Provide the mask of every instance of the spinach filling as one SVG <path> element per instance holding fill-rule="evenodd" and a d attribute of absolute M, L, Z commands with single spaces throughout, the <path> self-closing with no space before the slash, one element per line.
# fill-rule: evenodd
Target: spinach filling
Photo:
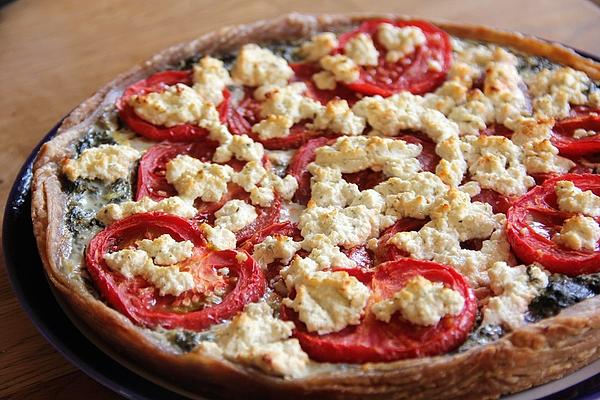
<path fill-rule="evenodd" d="M 561 310 L 584 300 L 592 297 L 600 293 L 600 273 L 571 277 L 559 274 L 554 274 L 550 276 L 548 285 L 541 294 L 536 297 L 530 304 L 525 317 L 528 322 L 535 322 L 545 318 L 557 315 Z"/>

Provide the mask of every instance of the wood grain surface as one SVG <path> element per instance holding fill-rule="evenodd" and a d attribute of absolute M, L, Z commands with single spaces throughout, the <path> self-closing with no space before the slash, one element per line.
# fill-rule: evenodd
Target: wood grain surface
<path fill-rule="evenodd" d="M 222 26 L 273 17 L 288 12 L 388 12 L 485 24 L 505 29 L 521 31 L 564 43 L 600 55 L 600 9 L 597 2 L 585 0 L 506 0 L 500 1 L 478 0 L 447 0 L 435 1 L 413 0 L 319 0 L 193 1 L 121 0 L 85 2 L 73 0 L 34 1 L 18 0 L 0 8 L 0 86 L 3 90 L 0 99 L 0 198 L 3 205 L 17 170 L 36 143 L 66 113 L 117 74 L 144 60 L 160 49 Z M 7 281 L 5 269 L 0 267 L 0 398 L 27 399 L 111 399 L 120 397 L 90 379 L 61 357 L 38 333 L 22 311 Z"/>

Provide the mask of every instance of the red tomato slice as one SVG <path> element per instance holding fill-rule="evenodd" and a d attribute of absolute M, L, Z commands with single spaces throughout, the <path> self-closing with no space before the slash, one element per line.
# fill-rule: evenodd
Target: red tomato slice
<path fill-rule="evenodd" d="M 339 39 L 339 52 L 343 52 L 343 48 L 346 42 L 357 34 L 362 32 L 370 35 L 380 54 L 378 66 L 362 66 L 359 80 L 347 85 L 352 90 L 367 95 L 380 95 L 386 97 L 402 91 L 409 91 L 414 94 L 422 94 L 432 91 L 444 82 L 452 61 L 452 49 L 449 36 L 446 32 L 424 21 L 396 21 L 384 19 L 365 21 L 358 29 L 341 35 Z M 382 23 L 389 23 L 399 27 L 413 26 L 422 30 L 427 40 L 426 44 L 417 48 L 413 53 L 395 63 L 389 63 L 385 60 L 386 50 L 377 40 L 377 27 Z M 441 67 L 440 71 L 429 70 L 429 60 L 437 60 Z"/>
<path fill-rule="evenodd" d="M 360 269 L 353 275 L 364 283 L 371 286 L 372 294 L 366 309 L 365 315 L 360 325 L 347 327 L 339 332 L 323 335 L 308 332 L 293 310 L 282 307 L 282 318 L 295 321 L 296 327 L 293 335 L 299 340 L 302 347 L 312 359 L 323 362 L 350 363 L 383 362 L 443 354 L 456 348 L 465 341 L 474 324 L 477 308 L 475 296 L 464 277 L 453 268 L 433 262 L 410 259 L 402 259 L 381 264 L 368 281 L 370 274 L 366 274 Z M 378 320 L 369 310 L 374 303 L 391 297 L 405 286 L 408 280 L 418 275 L 435 282 L 442 282 L 445 286 L 457 291 L 465 298 L 464 308 L 458 316 L 446 316 L 436 325 L 431 327 L 414 325 L 395 313 L 389 324 Z"/>
<path fill-rule="evenodd" d="M 385 230 L 380 236 L 375 254 L 375 258 L 376 264 L 378 264 L 402 258 L 409 256 L 393 244 L 390 244 L 389 241 L 396 233 L 408 231 L 417 231 L 429 221 L 425 220 L 410 218 L 404 218 L 399 220 L 393 225 Z"/>
<path fill-rule="evenodd" d="M 350 107 L 360 99 L 355 92 L 343 85 L 337 85 L 334 90 L 324 90 L 318 89 L 312 79 L 312 75 L 320 71 L 320 69 L 316 64 L 297 63 L 289 65 L 295 71 L 295 80 L 303 82 L 307 85 L 307 96 L 312 98 L 324 105 L 331 100 L 336 99 L 344 99 L 349 103 Z"/>
<path fill-rule="evenodd" d="M 122 96 L 117 102 L 117 108 L 121 119 L 131 130 L 140 135 L 156 141 L 170 140 L 171 141 L 182 141 L 187 142 L 201 140 L 208 134 L 207 130 L 196 125 L 190 124 L 182 124 L 171 127 L 158 126 L 146 121 L 137 115 L 134 110 L 127 102 L 132 95 L 142 95 L 147 93 L 164 91 L 168 87 L 180 83 L 191 85 L 192 81 L 192 73 L 189 69 L 184 71 L 169 71 L 159 72 L 152 75 L 145 79 L 141 80 L 126 88 Z M 227 90 L 224 90 L 224 94 L 227 98 Z"/>
<path fill-rule="evenodd" d="M 551 272 L 564 274 L 572 276 L 600 271 L 600 249 L 597 244 L 595 251 L 584 250 L 576 251 L 556 244 L 551 239 L 554 234 L 560 231 L 563 221 L 573 215 L 558 210 L 556 203 L 555 185 L 557 181 L 566 180 L 573 182 L 581 190 L 590 190 L 597 195 L 600 195 L 600 176 L 589 174 L 568 174 L 547 179 L 541 186 L 536 187 L 514 202 L 507 212 L 507 238 L 514 252 L 523 262 L 528 263 L 538 262 Z M 596 221 L 600 222 L 600 217 L 595 217 Z"/>
<path fill-rule="evenodd" d="M 176 216 L 159 213 L 145 213 L 134 215 L 113 224 L 96 235 L 90 242 L 86 251 L 86 266 L 93 281 L 101 294 L 109 304 L 139 325 L 152 327 L 161 326 L 168 329 L 179 328 L 201 330 L 231 317 L 243 309 L 245 304 L 256 301 L 265 293 L 266 283 L 261 269 L 251 257 L 242 262 L 236 258 L 237 251 L 214 251 L 208 250 L 202 234 L 194 223 Z M 189 290 L 176 297 L 170 295 L 160 296 L 157 289 L 140 277 L 128 279 L 108 267 L 104 259 L 106 253 L 125 248 L 133 244 L 135 240 L 156 237 L 167 233 L 178 241 L 190 240 L 195 245 L 192 257 L 182 263 L 182 269 L 191 272 L 197 285 L 195 289 Z M 206 301 L 207 297 L 216 293 L 224 292 L 221 303 L 214 305 Z M 220 276 L 216 271 L 224 267 L 230 268 L 229 277 Z"/>
<path fill-rule="evenodd" d="M 348 249 L 344 249 L 342 250 L 349 259 L 353 260 L 358 268 L 366 270 L 372 270 L 374 262 L 373 255 L 370 250 L 369 251 L 365 245 L 361 245 Z"/>
<path fill-rule="evenodd" d="M 581 113 L 573 117 L 561 120 L 556 123 L 553 130 L 553 136 L 551 140 L 554 145 L 558 148 L 561 155 L 573 157 L 587 156 L 600 153 L 600 114 L 592 112 Z M 593 136 L 589 136 L 577 139 L 572 136 L 577 129 L 591 130 L 597 133 Z"/>
<path fill-rule="evenodd" d="M 288 169 L 288 174 L 294 176 L 298 182 L 298 188 L 294 197 L 294 201 L 303 204 L 307 203 L 311 196 L 310 181 L 311 175 L 307 169 L 308 164 L 316 160 L 316 149 L 323 146 L 332 144 L 336 138 L 322 137 L 311 139 L 310 140 L 297 150 L 290 162 Z M 435 144 L 430 140 L 417 133 L 412 134 L 406 134 L 394 138 L 403 140 L 408 143 L 421 144 L 423 149 L 421 153 L 417 158 L 420 162 L 423 170 L 433 172 L 435 169 L 440 158 L 435 152 Z M 348 182 L 357 184 L 361 190 L 370 189 L 387 179 L 381 171 L 364 170 L 354 173 L 349 173 L 343 174 L 343 178 Z"/>

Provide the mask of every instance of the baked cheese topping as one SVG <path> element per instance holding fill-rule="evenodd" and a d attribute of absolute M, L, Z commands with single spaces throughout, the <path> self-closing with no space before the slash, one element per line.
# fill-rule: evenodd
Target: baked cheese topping
<path fill-rule="evenodd" d="M 171 295 L 176 296 L 195 287 L 194 278 L 190 272 L 181 271 L 178 264 L 192 256 L 193 244 L 189 241 L 176 242 L 170 235 L 166 234 L 152 240 L 146 239 L 136 242 L 138 249 L 125 249 L 105 254 L 104 259 L 109 268 L 120 273 L 127 278 L 132 278 L 136 276 L 141 276 L 158 289 L 161 295 Z"/>
<path fill-rule="evenodd" d="M 126 201 L 118 204 L 114 203 L 104 206 L 96 213 L 96 218 L 105 225 L 109 225 L 114 222 L 135 214 L 149 212 L 162 212 L 179 216 L 185 218 L 192 218 L 196 215 L 197 210 L 191 202 L 183 200 L 180 196 L 173 196 L 161 200 L 157 202 L 148 197 L 144 197 L 138 201 Z"/>
<path fill-rule="evenodd" d="M 553 237 L 552 240 L 569 248 L 575 250 L 595 250 L 600 239 L 600 225 L 593 218 L 580 215 L 576 215 L 564 221 L 564 223 L 561 228 L 560 232 Z"/>
<path fill-rule="evenodd" d="M 574 185 L 573 182 L 567 181 L 558 181 L 555 187 L 555 191 L 557 196 L 557 201 L 559 210 L 569 212 L 577 213 L 592 217 L 596 217 L 600 216 L 600 196 L 596 195 L 590 190 L 583 191 Z"/>
<path fill-rule="evenodd" d="M 77 159 L 68 159 L 63 163 L 62 170 L 69 180 L 74 181 L 81 178 L 93 180 L 97 179 L 109 183 L 129 177 L 136 162 L 141 155 L 139 151 L 127 146 L 117 145 L 100 145 L 100 146 L 84 150 Z"/>
<path fill-rule="evenodd" d="M 201 342 L 199 349 L 212 354 L 221 355 L 229 360 L 256 367 L 270 374 L 291 377 L 299 377 L 305 374 L 309 360 L 308 356 L 301 348 L 297 339 L 290 338 L 294 326 L 293 322 L 281 320 L 273 316 L 273 311 L 266 302 L 248 304 L 242 313 L 233 318 L 229 324 L 217 332 L 216 342 Z"/>
<path fill-rule="evenodd" d="M 354 252 L 357 248 L 371 256 L 382 246 L 393 246 L 403 257 L 432 261 L 451 266 L 463 275 L 472 287 L 485 293 L 479 304 L 482 326 L 501 326 L 507 333 L 523 325 L 530 302 L 548 286 L 548 273 L 539 265 L 518 265 L 506 235 L 506 214 L 494 212 L 491 205 L 484 202 L 486 192 L 511 199 L 527 194 L 541 174 L 565 174 L 577 164 L 559 152 L 553 131 L 555 121 L 572 115 L 574 106 L 600 107 L 600 91 L 585 73 L 566 67 L 543 68 L 527 66 L 519 54 L 496 45 L 452 39 L 453 61 L 443 84 L 423 96 L 404 91 L 387 97 L 360 94 L 354 98 L 319 101 L 319 90 L 349 89 L 378 67 L 379 62 L 403 63 L 428 43 L 429 34 L 414 26 L 398 27 L 384 22 L 377 27 L 374 38 L 362 32 L 352 36 L 341 47 L 336 33 L 318 33 L 293 51 L 317 70 L 306 83 L 300 82 L 287 60 L 275 50 L 249 43 L 240 49 L 231 67 L 215 57 L 205 56 L 192 66 L 192 84 L 174 84 L 159 92 L 131 96 L 127 103 L 142 120 L 165 128 L 188 123 L 208 130 L 208 139 L 218 144 L 211 161 L 180 154 L 166 163 L 164 177 L 178 195 L 156 201 L 148 198 L 105 205 L 94 214 L 106 226 L 136 213 L 162 212 L 190 219 L 198 214 L 194 205 L 202 202 L 217 205 L 214 219 L 199 225 L 210 250 L 236 250 L 238 234 L 259 224 L 265 208 L 282 205 L 280 215 L 272 223 L 295 223 L 296 233 L 271 233 L 248 250 L 269 278 L 268 300 L 246 305 L 244 311 L 211 329 L 215 341 L 202 341 L 199 350 L 282 377 L 305 377 L 311 361 L 291 334 L 295 325 L 272 314 L 282 304 L 292 310 L 312 335 L 326 335 L 360 324 L 367 312 L 387 324 L 396 316 L 421 327 L 435 326 L 447 316 L 460 315 L 468 301 L 459 292 L 417 275 L 387 299 L 373 299 L 370 287 L 345 270 L 364 266 Z M 167 234 L 157 238 L 137 240 L 135 246 L 103 255 L 108 268 L 128 278 L 140 276 L 156 287 L 161 295 L 177 296 L 197 286 L 191 273 L 179 267 L 194 254 L 192 241 L 177 242 Z M 562 248 L 584 252 L 597 251 L 600 238 L 600 197 L 563 179 L 555 187 L 558 209 L 570 214 L 550 239 Z M 130 177 L 141 152 L 133 148 L 132 139 L 120 145 L 102 145 L 82 151 L 78 158 L 64 161 L 63 171 L 69 180 L 85 179 L 112 182 Z M 297 203 L 296 193 L 302 184 L 288 169 L 295 150 L 272 151 L 273 143 L 285 142 L 300 129 L 330 140 L 314 150 L 314 159 L 305 167 L 310 179 L 310 196 L 305 206 Z M 247 134 L 233 134 L 217 109 L 228 89 L 235 101 L 245 92 L 257 106 L 255 119 L 249 117 Z M 396 223 L 421 219 L 419 229 L 394 231 L 383 244 L 382 233 Z M 428 58 L 427 71 L 445 72 L 444 59 Z M 597 131 L 579 128 L 573 131 L 574 140 L 597 136 Z M 227 197 L 232 186 L 248 195 Z M 249 255 L 239 251 L 237 261 L 245 261 Z M 368 174 L 368 184 L 355 177 Z"/>
<path fill-rule="evenodd" d="M 460 293 L 452 289 L 446 288 L 441 282 L 432 282 L 420 275 L 410 279 L 402 289 L 394 294 L 390 299 L 377 302 L 372 305 L 372 310 L 378 320 L 389 322 L 394 314 L 398 313 L 405 319 L 416 325 L 429 326 L 435 325 L 444 317 L 448 315 L 454 316 L 460 314 L 464 306 L 464 298 Z"/>

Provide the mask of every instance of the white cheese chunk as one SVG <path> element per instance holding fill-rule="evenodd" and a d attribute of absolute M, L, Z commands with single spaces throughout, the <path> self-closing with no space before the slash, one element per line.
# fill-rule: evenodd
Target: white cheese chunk
<path fill-rule="evenodd" d="M 328 271 L 318 271 L 296 278 L 294 287 L 296 295 L 294 299 L 284 298 L 283 304 L 297 312 L 300 320 L 305 323 L 308 331 L 323 334 L 340 331 L 349 325 L 357 325 L 366 306 L 370 293 L 369 289 L 354 277 L 343 271 L 332 272 Z"/>
<path fill-rule="evenodd" d="M 177 242 L 169 234 L 164 234 L 154 239 L 144 239 L 136 241 L 136 244 L 140 250 L 145 251 L 148 255 L 154 259 L 154 263 L 158 265 L 172 265 L 183 261 L 192 256 L 193 244 L 190 240 Z"/>
<path fill-rule="evenodd" d="M 590 78 L 583 72 L 577 71 L 569 67 L 561 67 L 550 70 L 548 69 L 543 69 L 538 73 L 532 76 L 528 82 L 529 90 L 534 97 L 533 102 L 534 113 L 537 118 L 564 118 L 569 117 L 570 105 L 585 105 L 588 99 L 586 93 L 590 84 Z"/>
<path fill-rule="evenodd" d="M 224 98 L 222 93 L 226 86 L 233 83 L 229 74 L 222 61 L 212 57 L 206 56 L 201 59 L 193 67 L 193 79 L 194 83 L 193 88 L 201 97 L 216 105 L 220 104 Z"/>
<path fill-rule="evenodd" d="M 370 36 L 364 33 L 359 33 L 348 40 L 344 46 L 344 53 L 354 61 L 357 65 L 372 66 L 377 66 L 379 54 Z"/>
<path fill-rule="evenodd" d="M 128 178 L 134 165 L 141 155 L 140 152 L 130 147 L 121 145 L 105 145 L 86 149 L 82 152 L 77 159 L 69 159 L 64 162 L 62 166 L 62 171 L 70 181 L 74 181 L 80 178 L 93 180 L 98 179 L 107 183 L 111 183 L 119 179 Z"/>
<path fill-rule="evenodd" d="M 200 227 L 206 239 L 211 246 L 218 250 L 236 249 L 236 237 L 234 233 L 227 229 L 219 226 L 212 227 L 204 222 Z"/>
<path fill-rule="evenodd" d="M 234 199 L 227 202 L 217 211 L 215 213 L 215 225 L 229 230 L 233 232 L 237 232 L 252 222 L 257 218 L 257 214 L 255 208 L 251 205 L 241 200 Z"/>
<path fill-rule="evenodd" d="M 410 26 L 404 27 L 397 27 L 388 23 L 383 23 L 378 26 L 377 34 L 377 38 L 382 45 L 388 50 L 386 54 L 386 61 L 390 63 L 396 63 L 407 55 L 413 53 L 417 48 L 426 44 L 426 37 L 422 30 L 417 27 Z"/>
<path fill-rule="evenodd" d="M 166 178 L 169 183 L 173 185 L 181 197 L 187 200 L 192 200 L 199 198 L 206 202 L 218 202 L 228 189 L 228 184 L 232 179 L 234 172 L 230 166 L 203 162 L 187 155 L 179 155 L 166 164 Z"/>
<path fill-rule="evenodd" d="M 217 148 L 213 157 L 213 161 L 222 163 L 230 161 L 233 158 L 243 161 L 257 161 L 262 159 L 264 155 L 264 148 L 261 143 L 254 142 L 251 138 L 244 134 L 242 135 L 234 135 L 228 141 L 223 143 Z"/>
<path fill-rule="evenodd" d="M 178 265 L 162 266 L 156 266 L 146 251 L 134 249 L 124 249 L 116 252 L 105 254 L 104 259 L 109 267 L 113 270 L 120 273 L 127 278 L 132 278 L 135 276 L 141 276 L 154 286 L 159 289 L 160 296 L 169 295 L 177 296 L 186 291 L 195 288 L 195 283 L 192 274 L 184 271 L 180 271 Z"/>
<path fill-rule="evenodd" d="M 277 235 L 275 236 L 268 236 L 260 243 L 254 247 L 253 258 L 264 268 L 275 261 L 280 260 L 283 265 L 287 265 L 295 254 L 301 249 L 301 242 L 295 242 L 290 236 Z"/>
<path fill-rule="evenodd" d="M 336 267 L 337 268 L 355 268 L 357 263 L 350 259 L 340 250 L 338 246 L 331 244 L 328 237 L 324 235 L 316 235 L 313 237 L 314 242 L 309 244 L 316 244 L 316 246 L 306 246 L 308 250 L 311 250 L 308 258 L 314 261 L 318 265 L 319 269 L 324 269 Z"/>
<path fill-rule="evenodd" d="M 218 121 L 219 115 L 215 108 L 214 104 L 200 96 L 195 90 L 186 85 L 178 83 L 178 84 L 171 86 L 161 92 L 153 92 L 141 95 L 133 95 L 128 99 L 128 103 L 139 117 L 155 125 L 170 127 L 182 124 L 194 124 L 202 126 Z"/>
<path fill-rule="evenodd" d="M 351 83 L 359 79 L 360 74 L 360 70 L 357 64 L 350 58 L 341 54 L 335 55 L 327 55 L 320 59 L 320 64 L 323 69 L 332 73 L 336 81 L 347 83 Z"/>
<path fill-rule="evenodd" d="M 321 90 L 334 90 L 337 86 L 337 82 L 334 75 L 329 71 L 321 71 L 312 75 L 312 79 L 317 88 Z"/>
<path fill-rule="evenodd" d="M 254 94 L 256 99 L 262 101 L 260 113 L 264 119 L 271 115 L 276 115 L 288 118 L 295 123 L 305 119 L 314 119 L 323 107 L 320 103 L 310 98 L 303 95 L 307 89 L 306 84 L 302 82 L 296 82 L 283 87 L 277 87 L 269 86 L 257 89 Z"/>
<path fill-rule="evenodd" d="M 231 323 L 218 330 L 216 336 L 216 343 L 210 342 L 202 342 L 198 348 L 210 354 L 219 354 L 230 360 L 255 367 L 269 374 L 287 377 L 300 377 L 305 374 L 309 363 L 309 357 L 301 348 L 297 339 L 290 338 L 295 324 L 290 321 L 283 321 L 273 316 L 272 310 L 266 302 L 247 304 L 244 311 L 232 319 Z"/>
<path fill-rule="evenodd" d="M 238 83 L 249 86 L 259 86 L 267 84 L 273 84 L 283 86 L 293 76 L 294 72 L 289 66 L 286 60 L 274 54 L 269 50 L 261 47 L 255 44 L 246 44 L 241 49 L 232 68 L 232 78 Z"/>
<path fill-rule="evenodd" d="M 540 292 L 544 288 L 548 285 L 548 277 L 545 272 L 536 266 L 520 266 L 512 267 L 504 262 L 496 262 L 489 271 L 490 281 L 490 288 L 492 289 L 494 296 L 490 297 L 483 310 L 483 318 L 482 325 L 501 325 L 506 328 L 512 330 L 524 324 L 524 314 L 527 310 L 529 304 Z"/>
<path fill-rule="evenodd" d="M 96 218 L 105 225 L 109 225 L 116 221 L 123 219 L 134 214 L 157 211 L 175 215 L 185 218 L 191 218 L 196 215 L 197 210 L 191 202 L 183 200 L 180 196 L 173 196 L 161 200 L 157 202 L 148 197 L 144 197 L 138 201 L 128 201 L 118 204 L 109 204 L 101 208 L 96 214 Z"/>
<path fill-rule="evenodd" d="M 259 138 L 263 140 L 268 140 L 268 139 L 285 137 L 289 135 L 290 129 L 293 125 L 293 120 L 286 116 L 276 115 L 271 114 L 267 118 L 260 121 L 252 127 L 252 132 L 257 133 Z"/>
<path fill-rule="evenodd" d="M 332 100 L 327 103 L 326 107 L 319 112 L 313 122 L 314 123 L 308 126 L 318 130 L 328 130 L 332 132 L 352 136 L 361 134 L 365 128 L 366 123 L 364 118 L 356 115 L 351 111 L 346 100 Z"/>
<path fill-rule="evenodd" d="M 381 301 L 374 304 L 371 308 L 377 319 L 389 323 L 393 314 L 399 312 L 403 318 L 416 325 L 429 326 L 437 325 L 442 318 L 448 315 L 456 316 L 463 310 L 465 299 L 460 293 L 452 289 L 444 287 L 443 283 L 437 282 L 432 282 L 421 276 L 416 276 L 410 279 L 402 289 L 394 294 L 391 299 Z"/>
<path fill-rule="evenodd" d="M 573 138 L 578 139 L 580 139 L 593 136 L 600 134 L 598 131 L 581 129 L 580 127 L 580 129 L 576 129 L 573 133 Z"/>
<path fill-rule="evenodd" d="M 596 217 L 600 216 L 600 196 L 595 195 L 591 190 L 583 191 L 574 185 L 574 183 L 570 181 L 558 181 L 555 186 L 555 190 L 557 197 L 558 208 L 562 211 L 577 213 L 579 213 L 587 216 Z"/>
<path fill-rule="evenodd" d="M 303 43 L 299 50 L 300 55 L 307 61 L 311 62 L 316 61 L 325 56 L 338 47 L 338 42 L 335 34 L 330 32 L 325 32 L 312 36 L 310 40 Z"/>
<path fill-rule="evenodd" d="M 593 218 L 580 215 L 577 215 L 565 220 L 560 232 L 553 237 L 552 240 L 568 248 L 575 250 L 589 250 L 594 251 L 600 238 L 600 226 Z"/>

